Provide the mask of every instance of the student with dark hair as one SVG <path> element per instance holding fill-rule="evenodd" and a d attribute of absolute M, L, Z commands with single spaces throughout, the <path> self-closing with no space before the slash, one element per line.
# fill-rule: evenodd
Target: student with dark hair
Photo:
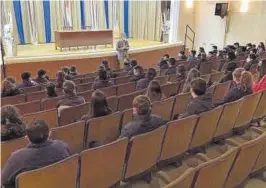
<path fill-rule="evenodd" d="M 242 48 L 240 46 L 239 42 L 235 42 L 237 43 L 234 43 L 235 50 L 235 54 L 238 55 L 242 52 Z"/>
<path fill-rule="evenodd" d="M 56 74 L 56 88 L 63 88 L 63 85 L 66 80 L 65 79 L 65 75 L 63 71 L 58 71 Z"/>
<path fill-rule="evenodd" d="M 258 45 L 257 50 L 258 54 L 260 54 L 264 52 L 265 52 L 265 46 L 263 42 L 260 42 Z"/>
<path fill-rule="evenodd" d="M 257 49 L 255 48 L 253 48 L 250 50 L 250 54 L 255 54 L 256 56 L 257 52 Z"/>
<path fill-rule="evenodd" d="M 164 72 L 164 75 L 167 75 L 176 74 L 177 70 L 176 72 L 176 59 L 174 58 L 170 58 L 168 62 L 168 64 L 169 68 Z"/>
<path fill-rule="evenodd" d="M 124 68 L 123 68 L 125 72 L 127 72 L 128 73 L 131 69 L 130 63 L 130 59 L 129 58 L 125 58 L 124 63 Z"/>
<path fill-rule="evenodd" d="M 200 78 L 196 78 L 192 80 L 190 84 L 191 85 L 190 92 L 192 96 L 193 99 L 192 100 L 187 106 L 185 112 L 178 117 L 180 118 L 184 118 L 195 114 L 199 114 L 203 112 L 208 111 L 214 108 L 215 107 L 212 101 L 212 96 L 208 93 L 206 93 L 207 87 L 206 81 L 204 79 Z"/>
<path fill-rule="evenodd" d="M 2 171 L 1 177 L 1 182 L 4 187 L 15 187 L 15 180 L 17 175 L 23 172 L 43 167 L 57 162 L 66 158 L 70 156 L 67 144 L 61 141 L 57 140 L 49 140 L 49 128 L 46 121 L 42 120 L 34 120 L 29 126 L 26 130 L 26 137 L 29 141 L 29 145 L 12 153 L 5 165 Z"/>
<path fill-rule="evenodd" d="M 253 85 L 253 91 L 256 92 L 266 89 L 266 59 L 264 59 L 260 61 L 257 68 L 259 74 L 259 78 L 258 82 Z"/>
<path fill-rule="evenodd" d="M 195 78 L 196 78 L 200 77 L 200 73 L 196 68 L 192 68 L 188 73 L 184 84 L 183 87 L 182 93 L 185 93 L 190 92 L 190 88 L 191 88 L 190 82 Z"/>
<path fill-rule="evenodd" d="M 246 61 L 246 64 L 245 62 L 244 67 L 246 71 L 250 71 L 250 70 L 253 64 L 254 65 L 258 64 L 257 58 L 255 54 L 250 54 Z"/>
<path fill-rule="evenodd" d="M 252 44 L 250 43 L 249 42 L 246 46 L 248 53 L 252 48 Z"/>
<path fill-rule="evenodd" d="M 39 84 L 47 84 L 49 82 L 49 78 L 46 74 L 46 71 L 44 69 L 40 69 L 39 71 L 38 69 L 37 75 L 38 75 L 35 81 Z"/>
<path fill-rule="evenodd" d="M 56 85 L 54 83 L 50 82 L 46 85 L 45 91 L 46 91 L 47 98 L 52 98 L 57 97 L 56 89 Z"/>
<path fill-rule="evenodd" d="M 130 70 L 128 71 L 128 75 L 133 75 L 133 71 L 134 67 L 138 65 L 138 64 L 137 60 L 133 59 L 131 60 L 130 61 Z"/>
<path fill-rule="evenodd" d="M 161 72 L 163 72 L 167 70 L 169 68 L 168 61 L 164 60 L 161 60 L 159 63 L 159 67 Z"/>
<path fill-rule="evenodd" d="M 186 69 L 184 65 L 182 64 L 181 64 L 177 66 L 177 82 L 181 82 L 185 80 L 186 78 Z"/>
<path fill-rule="evenodd" d="M 145 78 L 145 74 L 143 69 L 142 66 L 138 65 L 134 67 L 133 70 L 133 76 L 130 80 L 130 82 L 136 82 L 143 78 Z"/>
<path fill-rule="evenodd" d="M 202 55 L 203 53 L 206 57 L 206 53 L 204 48 L 202 47 L 200 47 L 199 50 L 198 57 L 197 55 L 198 59 L 202 59 Z"/>
<path fill-rule="evenodd" d="M 80 105 L 84 103 L 85 103 L 85 101 L 83 97 L 76 94 L 76 86 L 74 82 L 68 80 L 64 82 L 63 86 L 64 98 L 57 103 L 57 108 L 62 107 L 60 106 L 67 107 Z"/>
<path fill-rule="evenodd" d="M 102 65 L 105 69 L 105 70 L 110 78 L 115 78 L 116 76 L 115 72 L 114 74 L 113 72 L 109 65 L 109 62 L 106 60 L 102 60 L 101 67 Z"/>
<path fill-rule="evenodd" d="M 198 64 L 198 60 L 196 56 L 196 51 L 195 50 L 191 50 L 190 52 L 190 56 L 187 58 L 187 62 L 188 62 L 195 65 Z"/>
<path fill-rule="evenodd" d="M 7 141 L 23 137 L 24 135 L 25 137 L 25 125 L 23 122 L 21 117 L 20 116 L 17 108 L 11 105 L 6 105 L 1 107 L 1 141 Z"/>
<path fill-rule="evenodd" d="M 222 83 L 233 80 L 233 71 L 237 68 L 237 64 L 235 62 L 231 62 L 227 64 L 226 67 L 225 74 L 221 80 L 220 79 L 220 83 Z"/>
<path fill-rule="evenodd" d="M 155 69 L 153 68 L 149 68 L 147 72 L 146 73 L 145 78 L 140 79 L 137 83 L 136 88 L 136 90 L 139 90 L 147 88 L 149 84 L 156 76 L 156 74 L 157 74 Z"/>
<path fill-rule="evenodd" d="M 63 71 L 65 75 L 65 79 L 67 80 L 71 80 L 75 77 L 71 75 L 70 76 L 70 71 L 69 67 L 66 66 L 62 68 L 62 72 Z"/>
<path fill-rule="evenodd" d="M 170 57 L 169 54 L 164 54 L 162 58 L 160 59 L 163 60 L 164 60 L 168 61 Z"/>
<path fill-rule="evenodd" d="M 148 97 L 151 102 L 152 103 L 157 101 L 161 101 L 161 100 L 165 99 L 165 97 L 163 93 L 162 92 L 160 84 L 157 80 L 152 80 L 149 84 L 147 90 L 146 96 Z"/>
<path fill-rule="evenodd" d="M 216 55 L 213 51 L 209 51 L 208 53 L 207 60 L 211 60 L 215 58 L 216 56 Z"/>
<path fill-rule="evenodd" d="M 98 72 L 98 80 L 95 80 L 92 86 L 92 90 L 93 88 L 94 90 L 106 87 L 109 87 L 114 85 L 109 79 L 109 77 L 107 71 L 105 70 L 100 69 Z"/>
<path fill-rule="evenodd" d="M 16 85 L 6 79 L 2 82 L 2 87 L 1 96 L 2 98 L 5 97 L 15 96 L 23 93 L 23 91 L 17 88 Z"/>
<path fill-rule="evenodd" d="M 35 86 L 39 85 L 37 83 L 31 80 L 31 73 L 27 72 L 24 72 L 21 74 L 22 82 L 19 86 L 18 84 L 18 88 L 22 88 Z"/>
<path fill-rule="evenodd" d="M 75 65 L 71 65 L 73 66 L 70 66 L 70 70 L 69 74 L 72 76 L 77 76 L 78 75 L 76 66 Z"/>
<path fill-rule="evenodd" d="M 216 56 L 218 52 L 218 48 L 215 44 L 213 47 L 212 45 L 212 51 L 214 56 Z"/>
<path fill-rule="evenodd" d="M 6 77 L 5 79 L 9 81 L 15 85 L 16 85 L 16 81 L 14 77 L 10 76 Z"/>
<path fill-rule="evenodd" d="M 133 101 L 133 120 L 125 125 L 122 129 L 121 133 L 120 138 L 125 137 L 129 137 L 129 138 L 137 135 L 152 131 L 160 127 L 165 124 L 165 121 L 160 117 L 156 115 L 151 114 L 151 103 L 147 96 L 142 95 L 138 95 Z"/>
<path fill-rule="evenodd" d="M 227 53 L 226 60 L 226 61 L 222 68 L 222 71 L 225 71 L 227 67 L 228 64 L 235 61 L 236 57 L 235 53 L 233 52 L 235 51 L 230 51 Z"/>
<path fill-rule="evenodd" d="M 185 51 L 181 50 L 178 55 L 179 60 L 186 60 L 187 58 L 186 54 L 185 56 Z"/>

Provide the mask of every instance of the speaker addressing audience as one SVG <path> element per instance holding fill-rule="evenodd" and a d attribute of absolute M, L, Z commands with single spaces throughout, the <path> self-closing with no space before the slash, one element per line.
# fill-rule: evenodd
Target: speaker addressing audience
<path fill-rule="evenodd" d="M 15 96 L 23 93 L 23 91 L 17 88 L 15 84 L 11 82 L 6 78 L 2 83 L 2 87 L 1 96 L 2 98 L 5 97 Z"/>
<path fill-rule="evenodd" d="M 18 88 L 23 88 L 28 87 L 37 86 L 39 85 L 35 82 L 31 80 L 31 73 L 27 72 L 24 72 L 21 74 L 22 82 L 19 86 L 18 84 Z"/>
<path fill-rule="evenodd" d="M 123 33 L 121 33 L 120 38 L 117 42 L 116 44 L 117 58 L 119 62 L 120 66 L 120 68 L 123 68 L 124 63 L 124 59 L 127 58 L 128 58 L 128 51 L 130 47 L 129 48 L 129 44 L 125 37 L 125 34 Z"/>
<path fill-rule="evenodd" d="M 260 61 L 257 67 L 259 76 L 259 78 L 258 82 L 253 85 L 253 91 L 256 92 L 260 91 L 264 89 L 266 89 L 266 59 L 264 59 Z"/>
<path fill-rule="evenodd" d="M 149 68 L 147 72 L 146 73 L 145 78 L 140 79 L 137 83 L 136 88 L 136 90 L 139 90 L 147 88 L 149 84 L 156 76 L 156 74 L 157 74 L 155 69 L 153 68 Z"/>
<path fill-rule="evenodd" d="M 147 97 L 143 95 L 138 95 L 133 101 L 133 120 L 125 125 L 121 131 L 121 133 L 120 138 L 125 137 L 130 137 L 148 132 L 152 131 L 156 129 L 165 124 L 165 121 L 160 117 L 156 115 L 151 114 L 151 103 Z"/>
<path fill-rule="evenodd" d="M 61 141 L 57 140 L 50 140 L 49 137 L 50 133 L 49 128 L 46 121 L 42 120 L 35 120 L 26 128 L 26 137 L 30 144 L 26 147 L 13 152 L 3 168 L 1 176 L 2 185 L 6 187 L 15 187 L 15 180 L 17 175 L 23 172 L 35 169 L 52 164 L 59 161 L 64 159 L 70 156 L 67 144 Z"/>
<path fill-rule="evenodd" d="M 152 104 L 153 103 L 157 101 L 160 101 L 166 98 L 162 92 L 162 90 L 160 84 L 157 80 L 152 80 L 149 84 L 147 90 L 146 96 L 148 97 Z"/>

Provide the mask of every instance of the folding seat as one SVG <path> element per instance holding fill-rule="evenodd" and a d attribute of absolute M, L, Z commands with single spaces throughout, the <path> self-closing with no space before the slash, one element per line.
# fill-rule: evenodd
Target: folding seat
<path fill-rule="evenodd" d="M 135 82 L 131 82 L 129 83 L 117 85 L 117 96 L 128 94 L 135 91 L 136 84 Z"/>
<path fill-rule="evenodd" d="M 219 83 L 220 83 L 221 79 L 223 78 L 224 74 L 223 72 L 218 72 L 220 73 L 214 73 L 210 75 L 210 79 L 208 83 L 211 84 L 216 83 L 214 82 Z"/>
<path fill-rule="evenodd" d="M 117 111 L 118 103 L 118 97 L 116 96 L 111 96 L 113 97 L 108 97 L 107 100 L 108 104 L 111 109 L 113 113 Z"/>
<path fill-rule="evenodd" d="M 173 162 L 180 162 L 180 160 L 188 149 L 193 133 L 198 117 L 195 115 L 188 117 L 183 119 L 172 121 L 167 124 L 166 132 L 164 137 L 164 141 L 162 145 L 162 149 L 159 160 L 161 165 L 162 164 L 169 164 Z"/>
<path fill-rule="evenodd" d="M 56 163 L 38 169 L 25 172 L 22 173 L 17 176 L 16 181 L 16 187 L 39 188 L 57 188 L 61 187 L 68 188 L 73 188 L 77 186 L 77 178 L 79 163 L 79 158 L 78 154 L 76 154 Z"/>
<path fill-rule="evenodd" d="M 157 80 L 160 84 L 161 85 L 162 85 L 166 84 L 168 80 L 168 76 L 167 75 L 165 76 L 159 76 L 154 78 L 154 80 Z"/>
<path fill-rule="evenodd" d="M 82 83 L 82 78 L 76 78 L 72 80 L 75 84 L 76 85 L 78 85 Z"/>
<path fill-rule="evenodd" d="M 8 105 L 13 105 L 26 102 L 26 96 L 23 94 L 19 95 L 18 95 L 10 97 L 6 97 L 2 98 L 1 96 L 1 106 Z"/>
<path fill-rule="evenodd" d="M 114 79 L 114 83 L 117 85 L 124 84 L 124 83 L 128 83 L 132 77 L 133 76 L 126 76 L 122 77 L 119 77 Z"/>
<path fill-rule="evenodd" d="M 129 181 L 135 179 L 146 177 L 148 177 L 144 179 L 150 180 L 150 172 L 153 171 L 158 159 L 161 150 L 161 146 L 165 132 L 167 126 L 163 126 L 153 131 L 135 136 L 130 139 L 129 146 L 127 150 L 127 155 L 125 169 L 123 176 L 123 181 Z"/>
<path fill-rule="evenodd" d="M 91 90 L 92 82 L 88 83 L 84 83 L 76 86 L 76 89 L 78 93 L 83 92 L 90 90 Z"/>
<path fill-rule="evenodd" d="M 65 97 L 63 96 L 58 96 L 60 97 L 50 98 L 46 98 L 41 101 L 42 110 L 47 110 L 56 108 L 57 103 Z"/>
<path fill-rule="evenodd" d="M 176 74 L 172 74 L 168 76 L 168 81 L 173 83 L 176 82 L 177 82 L 177 75 Z"/>
<path fill-rule="evenodd" d="M 82 84 L 89 83 L 93 83 L 95 79 L 95 77 L 84 77 L 81 82 Z"/>
<path fill-rule="evenodd" d="M 16 139 L 9 141 L 3 142 L 2 140 L 1 145 L 1 169 L 3 169 L 5 164 L 12 153 L 18 150 L 19 149 L 26 147 L 29 143 L 24 137 Z"/>
<path fill-rule="evenodd" d="M 211 67 L 212 69 L 212 63 L 210 62 L 204 62 L 200 64 L 200 66 L 199 71 L 201 75 L 203 75 L 210 74 L 212 71 Z"/>
<path fill-rule="evenodd" d="M 80 155 L 81 163 L 80 188 L 85 188 L 89 187 L 102 188 L 111 187 L 114 185 L 119 185 L 121 179 L 121 175 L 123 171 L 125 157 L 128 143 L 128 139 L 124 138 L 108 144 L 95 148 L 90 149 L 83 151 Z"/>
<path fill-rule="evenodd" d="M 15 105 L 14 106 L 18 108 L 20 113 L 20 115 L 28 114 L 30 113 L 39 112 L 41 109 L 41 104 L 40 100 L 36 100 L 34 101 L 23 103 L 22 103 Z"/>
<path fill-rule="evenodd" d="M 76 75 L 75 78 L 76 79 L 80 78 L 84 78 L 84 74 L 78 74 L 80 75 Z"/>
<path fill-rule="evenodd" d="M 260 120 L 264 117 L 266 116 L 266 89 L 262 91 L 261 92 L 261 96 L 258 103 L 257 107 L 253 116 L 253 120 L 256 122 L 260 123 Z"/>
<path fill-rule="evenodd" d="M 121 124 L 121 127 L 123 127 L 129 122 L 133 120 L 133 109 L 132 108 L 130 109 L 124 110 L 123 112 Z"/>
<path fill-rule="evenodd" d="M 116 72 L 114 73 L 118 76 L 116 77 L 122 77 L 127 76 L 128 73 L 126 72 Z"/>
<path fill-rule="evenodd" d="M 247 142 L 241 145 L 241 146 L 236 142 L 232 140 L 228 139 L 227 142 L 235 146 L 240 146 L 240 149 L 228 175 L 225 186 L 225 188 L 230 188 L 239 186 L 246 181 L 248 177 L 251 172 L 260 153 L 262 151 L 263 145 L 265 142 L 266 136 L 266 132 L 255 139 Z"/>
<path fill-rule="evenodd" d="M 135 97 L 141 94 L 141 92 L 139 91 L 131 93 L 130 94 L 122 95 L 118 97 L 118 111 L 123 111 L 127 109 L 132 108 L 133 101 Z"/>
<path fill-rule="evenodd" d="M 184 113 L 187 105 L 191 99 L 191 94 L 189 93 L 183 93 L 178 95 L 177 94 L 175 101 L 174 107 L 173 108 L 172 119 L 176 119 L 180 114 Z"/>
<path fill-rule="evenodd" d="M 68 144 L 68 147 L 71 154 L 78 153 L 79 153 L 83 150 L 84 140 L 85 121 L 79 121 L 68 125 L 51 129 L 51 139 L 58 140 L 60 140 Z"/>
<path fill-rule="evenodd" d="M 203 75 L 200 77 L 206 81 L 206 83 L 209 83 L 210 78 L 211 74 L 205 74 L 207 75 Z"/>
<path fill-rule="evenodd" d="M 90 103 L 85 103 L 80 105 L 69 107 L 62 109 L 59 115 L 59 125 L 62 126 L 79 121 L 83 115 L 85 115 L 89 113 L 90 109 Z"/>
<path fill-rule="evenodd" d="M 50 110 L 35 112 L 36 113 L 27 114 L 23 116 L 23 120 L 26 124 L 30 124 L 33 120 L 37 120 L 41 119 L 47 121 L 49 128 L 53 128 L 58 126 L 58 122 L 57 111 L 56 109 L 50 109 Z"/>
<path fill-rule="evenodd" d="M 175 101 L 175 97 L 173 97 L 160 101 L 154 102 L 152 105 L 152 114 L 154 114 L 162 117 L 164 120 L 169 121 L 171 120 L 172 112 Z"/>
<path fill-rule="evenodd" d="M 215 88 L 213 94 L 213 103 L 218 103 L 222 101 L 223 101 L 224 98 L 229 90 L 231 85 L 231 81 L 229 81 L 227 82 L 221 83 L 215 86 Z"/>
<path fill-rule="evenodd" d="M 106 97 L 116 96 L 117 94 L 117 86 L 113 86 L 109 87 L 101 88 L 100 90 L 104 92 Z"/>
<path fill-rule="evenodd" d="M 256 93 L 243 97 L 243 101 L 238 114 L 233 130 L 239 133 L 241 133 L 245 128 L 249 127 L 249 125 L 252 119 L 257 107 L 261 94 L 262 93 Z"/>
<path fill-rule="evenodd" d="M 120 134 L 119 128 L 122 115 L 122 113 L 121 112 L 117 112 L 110 115 L 91 119 L 86 123 L 86 132 L 87 136 L 86 141 L 86 148 L 89 148 L 93 146 L 98 143 L 103 144 L 109 143 L 117 139 Z"/>
<path fill-rule="evenodd" d="M 225 138 L 231 135 L 235 122 L 241 106 L 242 105 L 242 101 L 240 98 L 240 100 L 225 104 L 220 118 L 218 122 L 217 127 L 214 134 L 214 141 L 217 141 Z"/>
<path fill-rule="evenodd" d="M 33 86 L 31 87 L 27 87 L 23 88 L 24 92 L 24 93 L 28 93 L 33 92 L 41 91 L 41 86 Z"/>
<path fill-rule="evenodd" d="M 46 97 L 46 92 L 44 91 L 37 91 L 39 92 L 34 92 L 28 93 L 26 94 L 27 98 L 28 103 L 30 101 L 38 100 L 41 100 Z"/>
<path fill-rule="evenodd" d="M 225 61 L 223 60 L 215 60 L 217 61 L 213 61 L 211 64 L 212 71 L 213 70 L 220 71 L 223 66 L 223 65 Z"/>
<path fill-rule="evenodd" d="M 91 96 L 94 91 L 95 90 L 87 90 L 87 91 L 79 93 L 77 93 L 78 96 L 82 96 L 85 100 L 87 102 L 89 102 L 91 98 Z"/>
<path fill-rule="evenodd" d="M 176 83 L 166 84 L 161 86 L 161 89 L 165 97 L 168 98 L 172 96 L 178 95 L 177 94 L 179 90 L 180 84 L 180 82 L 174 82 Z"/>
<path fill-rule="evenodd" d="M 94 77 L 98 75 L 98 72 L 90 72 L 92 73 L 88 73 L 84 74 L 84 76 L 85 78 L 90 77 Z"/>
<path fill-rule="evenodd" d="M 198 149 L 202 148 L 205 150 L 207 145 L 210 143 L 213 137 L 219 119 L 223 108 L 224 107 L 220 106 L 216 108 L 207 112 L 202 113 L 199 115 L 199 119 L 195 128 L 191 142 L 189 148 L 191 151 L 195 151 Z"/>

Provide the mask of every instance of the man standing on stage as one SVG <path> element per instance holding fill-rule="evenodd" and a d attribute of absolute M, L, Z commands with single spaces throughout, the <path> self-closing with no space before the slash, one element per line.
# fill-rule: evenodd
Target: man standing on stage
<path fill-rule="evenodd" d="M 123 68 L 124 66 L 124 59 L 129 57 L 128 56 L 129 44 L 125 37 L 125 34 L 123 33 L 121 33 L 120 40 L 118 40 L 116 46 L 117 56 L 120 66 L 120 68 Z"/>

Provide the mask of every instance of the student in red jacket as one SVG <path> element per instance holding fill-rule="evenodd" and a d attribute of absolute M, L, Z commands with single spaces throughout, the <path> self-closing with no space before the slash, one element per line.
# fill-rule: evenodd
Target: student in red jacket
<path fill-rule="evenodd" d="M 260 61 L 257 68 L 259 73 L 259 81 L 253 85 L 253 91 L 256 92 L 260 91 L 264 89 L 266 89 L 266 59 L 264 59 Z"/>

